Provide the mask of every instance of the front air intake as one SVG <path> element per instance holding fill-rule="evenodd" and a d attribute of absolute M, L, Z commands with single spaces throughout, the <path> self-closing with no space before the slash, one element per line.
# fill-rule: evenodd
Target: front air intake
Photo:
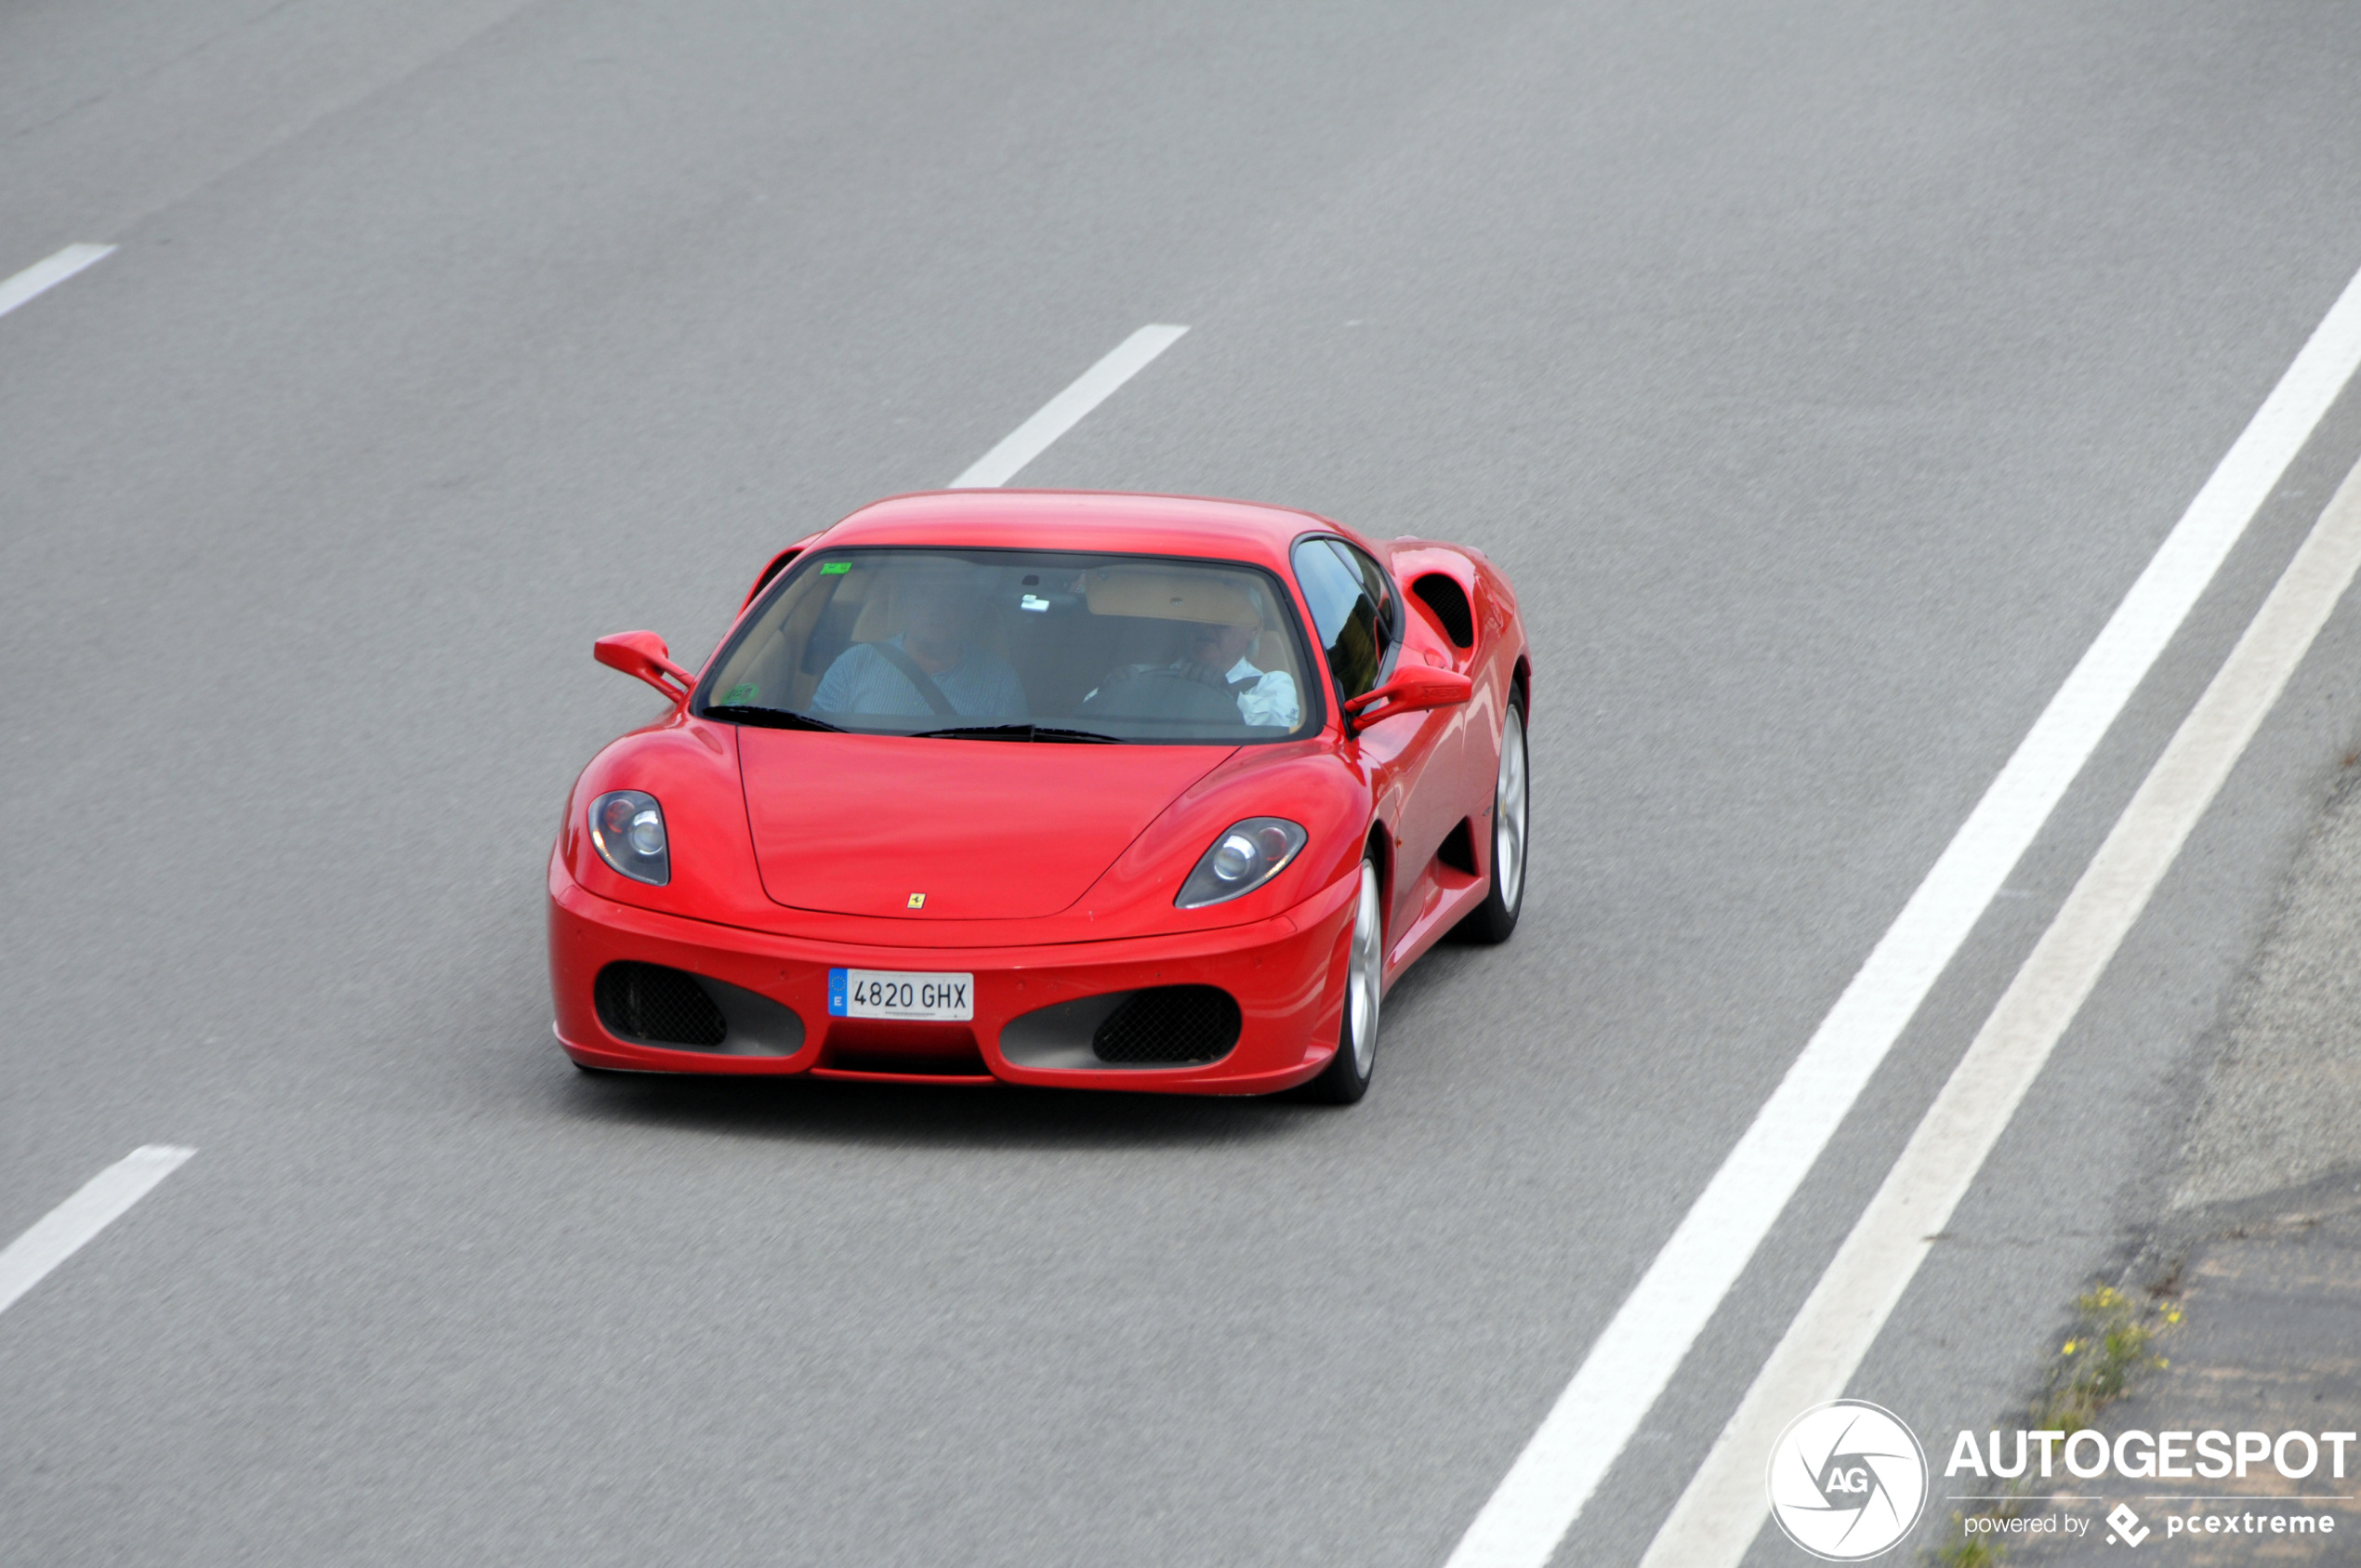
<path fill-rule="evenodd" d="M 610 964 L 600 972 L 594 984 L 594 1002 L 600 1021 L 610 1033 L 624 1039 L 706 1049 L 720 1047 L 728 1032 L 723 1013 L 695 977 L 679 970 L 649 963 L 626 961 Z"/>
<path fill-rule="evenodd" d="M 1092 1051 L 1102 1062 L 1130 1064 L 1177 1064 L 1212 1061 L 1227 1054 L 1235 1044 L 1242 1029 L 1242 1015 L 1236 1001 L 1224 990 L 1209 985 L 1176 985 L 1136 991 L 1099 1024 L 1092 1037 Z"/>

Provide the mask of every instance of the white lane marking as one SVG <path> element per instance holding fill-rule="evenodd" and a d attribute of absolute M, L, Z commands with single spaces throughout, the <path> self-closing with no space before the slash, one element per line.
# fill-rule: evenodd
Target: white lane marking
<path fill-rule="evenodd" d="M 4 1311 L 56 1267 L 127 1210 L 197 1151 L 173 1146 L 143 1146 L 104 1170 L 0 1252 L 0 1311 Z"/>
<path fill-rule="evenodd" d="M 1542 1568 L 1933 984 L 2361 360 L 2361 274 L 2350 282 L 1889 929 L 1606 1327 L 1448 1560 L 1448 1568 Z"/>
<path fill-rule="evenodd" d="M 1803 1409 L 1839 1397 L 2043 1066 L 2361 566 L 2361 465 L 2347 477 L 2229 656 L 2159 758 L 1983 1027 L 1696 1472 L 1642 1561 L 1642 1568 L 1735 1568 L 1767 1513 L 1761 1471 L 1779 1431 Z"/>
<path fill-rule="evenodd" d="M 0 282 L 0 315 L 4 315 L 91 266 L 114 251 L 114 244 L 74 244 Z"/>
<path fill-rule="evenodd" d="M 1153 324 L 1140 328 L 953 481 L 948 489 L 1000 487 L 1188 331 L 1187 326 Z"/>

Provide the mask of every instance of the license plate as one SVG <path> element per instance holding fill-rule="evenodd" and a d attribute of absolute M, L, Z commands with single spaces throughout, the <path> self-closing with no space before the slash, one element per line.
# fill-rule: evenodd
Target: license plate
<path fill-rule="evenodd" d="M 973 1017 L 973 978 L 971 974 L 887 971 L 833 968 L 829 972 L 829 1013 L 833 1017 L 933 1021 L 971 1021 Z"/>

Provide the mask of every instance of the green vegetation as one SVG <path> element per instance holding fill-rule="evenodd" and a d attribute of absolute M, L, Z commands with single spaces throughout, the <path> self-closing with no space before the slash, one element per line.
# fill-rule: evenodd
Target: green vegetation
<path fill-rule="evenodd" d="M 2178 1305 L 2156 1305 L 2143 1314 L 2123 1292 L 2103 1285 L 2077 1298 L 2077 1328 L 2052 1362 L 2044 1393 L 2029 1413 L 2037 1430 L 2056 1430 L 2070 1432 L 2091 1426 L 2102 1410 L 2122 1397 L 2140 1372 L 2167 1365 L 2165 1359 L 2151 1352 L 2157 1337 L 2181 1320 Z"/>
<path fill-rule="evenodd" d="M 2101 1412 L 2125 1395 L 2143 1373 L 2170 1364 L 2156 1350 L 2157 1338 L 2181 1322 L 2182 1309 L 2170 1296 L 2169 1283 L 2144 1311 L 2121 1290 L 2102 1285 L 2076 1298 L 2076 1325 L 2051 1360 L 2041 1393 L 2033 1403 L 2025 1416 L 2028 1430 L 2075 1431 L 2094 1426 Z M 2008 1550 L 1998 1535 L 1967 1534 L 1965 1514 L 1955 1513 L 1953 1540 L 1927 1557 L 1941 1568 L 1994 1568 Z M 2027 1476 L 2004 1482 L 2010 1499 L 1979 1511 L 1978 1517 L 2013 1519 L 2039 1500 L 2026 1496 L 2027 1486 L 2039 1478 Z"/>

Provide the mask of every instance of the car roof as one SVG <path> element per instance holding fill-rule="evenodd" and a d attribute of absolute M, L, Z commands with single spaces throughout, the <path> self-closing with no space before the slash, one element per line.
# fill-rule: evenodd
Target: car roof
<path fill-rule="evenodd" d="M 1352 533 L 1317 515 L 1289 507 L 1220 499 L 1128 493 L 995 489 L 931 492 L 892 496 L 859 509 L 825 531 L 812 546 L 921 545 L 1124 551 L 1252 560 L 1283 565 L 1291 541 L 1308 532 Z"/>

